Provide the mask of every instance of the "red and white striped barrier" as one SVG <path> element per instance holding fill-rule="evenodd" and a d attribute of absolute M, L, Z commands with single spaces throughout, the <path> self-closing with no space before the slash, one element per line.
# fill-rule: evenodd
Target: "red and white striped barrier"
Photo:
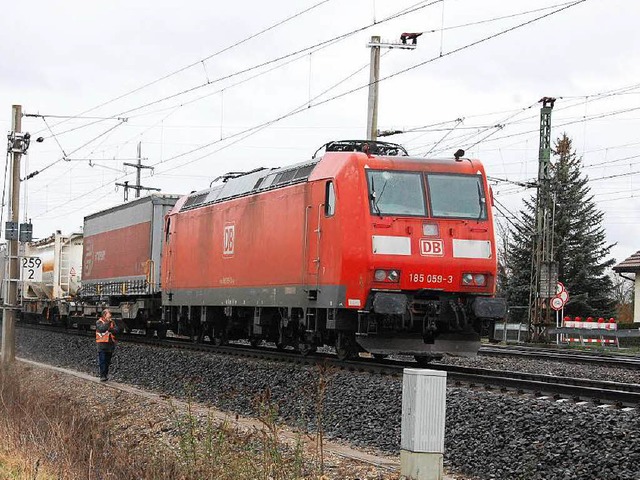
<path fill-rule="evenodd" d="M 615 323 L 615 319 L 611 318 L 607 321 L 601 317 L 596 321 L 592 317 L 588 317 L 583 321 L 581 317 L 577 317 L 573 320 L 569 317 L 564 317 L 562 325 L 565 328 L 570 328 L 584 331 L 584 333 L 572 334 L 562 334 L 561 341 L 570 343 L 590 344 L 611 345 L 615 345 L 619 347 L 619 342 L 617 337 L 611 338 L 606 338 L 598 331 L 617 331 L 617 323 Z"/>

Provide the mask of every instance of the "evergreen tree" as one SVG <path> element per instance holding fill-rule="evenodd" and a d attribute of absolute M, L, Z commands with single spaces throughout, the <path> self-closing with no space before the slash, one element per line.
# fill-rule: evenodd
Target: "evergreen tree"
<path fill-rule="evenodd" d="M 602 221 L 604 214 L 596 207 L 588 183 L 588 178 L 580 173 L 581 161 L 572 150 L 572 141 L 564 133 L 556 142 L 553 154 L 556 159 L 550 168 L 552 194 L 555 200 L 553 241 L 554 249 L 554 259 L 558 264 L 558 278 L 567 288 L 570 294 L 570 301 L 565 308 L 565 314 L 573 316 L 608 316 L 613 314 L 615 303 L 612 297 L 613 284 L 606 272 L 616 261 L 608 258 L 612 245 L 607 245 Z M 508 245 L 505 252 L 505 275 L 503 279 L 504 293 L 510 305 L 528 305 L 532 264 L 533 236 L 536 227 L 534 198 L 525 201 L 525 207 L 520 213 L 520 221 L 510 229 Z"/>

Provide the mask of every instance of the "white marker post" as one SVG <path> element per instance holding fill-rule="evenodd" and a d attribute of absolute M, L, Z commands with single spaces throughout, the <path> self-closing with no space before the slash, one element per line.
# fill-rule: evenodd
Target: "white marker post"
<path fill-rule="evenodd" d="M 424 369 L 404 369 L 403 382 L 401 440 L 401 475 L 412 480 L 441 480 L 443 476 L 443 462 L 446 407 L 446 372 Z"/>

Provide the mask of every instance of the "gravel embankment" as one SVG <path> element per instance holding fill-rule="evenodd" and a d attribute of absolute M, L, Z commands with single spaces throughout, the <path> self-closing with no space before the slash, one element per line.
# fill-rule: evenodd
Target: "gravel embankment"
<path fill-rule="evenodd" d="M 448 387 L 445 464 L 450 470 L 480 479 L 596 479 L 640 480 L 640 413 L 637 409 L 630 412 L 535 399 L 531 397 Z M 116 354 L 114 380 L 181 397 L 188 396 L 243 415 L 255 414 L 255 399 L 269 389 L 272 404 L 277 406 L 280 417 L 289 424 L 304 428 L 314 429 L 319 370 L 309 367 L 125 344 L 121 344 Z M 399 448 L 402 380 L 397 378 L 333 370 L 324 376 L 329 381 L 324 402 L 324 428 L 328 437 L 342 439 L 358 446 L 373 447 L 396 454 Z M 18 355 L 39 361 L 92 373 L 97 370 L 95 348 L 90 338 L 18 329 Z M 487 368 L 504 368 L 570 376 L 587 367 L 526 360 L 481 357 L 470 361 Z M 603 368 L 596 378 L 631 382 L 635 372 Z"/>

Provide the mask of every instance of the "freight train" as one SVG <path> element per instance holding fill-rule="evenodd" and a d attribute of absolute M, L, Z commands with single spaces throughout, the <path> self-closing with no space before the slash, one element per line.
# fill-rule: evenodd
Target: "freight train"
<path fill-rule="evenodd" d="M 108 305 L 129 329 L 140 328 L 163 339 L 168 330 L 218 344 L 245 338 L 253 345 L 272 341 L 279 349 L 293 348 L 306 356 L 325 344 L 333 346 L 342 360 L 366 351 L 377 357 L 393 354 L 413 355 L 420 363 L 445 354 L 474 355 L 479 347 L 480 333 L 506 314 L 505 300 L 495 297 L 497 267 L 491 195 L 482 163 L 457 155 L 453 158 L 436 160 L 412 157 L 400 146 L 384 142 L 342 141 L 328 143 L 309 160 L 287 167 L 228 173 L 218 185 L 186 195 L 152 195 L 85 217 L 81 286 L 69 306 L 65 320 L 76 325 L 90 325 L 101 308 Z"/>

